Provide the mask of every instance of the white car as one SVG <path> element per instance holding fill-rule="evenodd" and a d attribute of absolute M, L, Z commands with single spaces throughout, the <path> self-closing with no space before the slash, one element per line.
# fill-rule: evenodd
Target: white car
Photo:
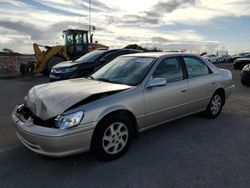
<path fill-rule="evenodd" d="M 232 62 L 232 56 L 228 55 L 222 55 L 220 56 L 219 57 L 219 62 L 223 62 L 227 63 L 228 62 Z"/>
<path fill-rule="evenodd" d="M 215 55 L 206 55 L 208 56 L 203 56 L 204 59 L 212 63 L 218 63 L 219 61 L 219 57 Z"/>

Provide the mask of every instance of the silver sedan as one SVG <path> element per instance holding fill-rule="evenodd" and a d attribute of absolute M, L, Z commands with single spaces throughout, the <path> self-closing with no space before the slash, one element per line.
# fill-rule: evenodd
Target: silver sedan
<path fill-rule="evenodd" d="M 115 159 L 123 155 L 128 149 L 134 137 L 146 130 L 164 123 L 196 113 L 202 112 L 206 117 L 215 118 L 219 115 L 226 100 L 234 87 L 231 72 L 227 70 L 217 68 L 212 64 L 195 55 L 180 53 L 142 53 L 122 56 L 117 58 L 97 71 L 88 78 L 75 79 L 46 84 L 38 85 L 32 88 L 24 99 L 24 104 L 16 106 L 12 114 L 12 118 L 17 130 L 17 135 L 20 140 L 26 147 L 35 152 L 43 155 L 54 156 L 64 156 L 86 151 L 91 150 L 98 156 L 104 159 L 110 160 Z"/>

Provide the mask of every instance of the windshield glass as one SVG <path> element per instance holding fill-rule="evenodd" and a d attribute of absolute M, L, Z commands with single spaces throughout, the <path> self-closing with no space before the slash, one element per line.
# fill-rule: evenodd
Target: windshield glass
<path fill-rule="evenodd" d="M 91 78 L 94 79 L 102 81 L 121 84 L 132 85 L 138 85 L 143 79 L 149 70 L 155 58 L 147 57 L 119 57 L 104 66 L 92 75 Z"/>
<path fill-rule="evenodd" d="M 79 62 L 77 61 L 82 62 L 93 62 L 97 60 L 105 51 L 106 53 L 106 50 L 95 50 L 95 51 L 88 53 L 84 55 L 75 61 Z"/>

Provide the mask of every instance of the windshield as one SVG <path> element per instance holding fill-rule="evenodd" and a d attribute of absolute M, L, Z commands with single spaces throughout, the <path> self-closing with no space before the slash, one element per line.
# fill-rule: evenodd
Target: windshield
<path fill-rule="evenodd" d="M 149 70 L 155 58 L 147 57 L 119 57 L 104 66 L 92 75 L 91 78 L 94 79 L 102 81 L 121 84 L 130 85 L 138 85 L 143 79 Z"/>
<path fill-rule="evenodd" d="M 84 55 L 78 59 L 77 58 L 76 62 L 80 61 L 81 62 L 92 62 L 96 61 L 100 56 L 101 58 L 101 55 L 105 52 L 107 51 L 105 50 L 95 50 L 95 51 L 88 53 Z"/>

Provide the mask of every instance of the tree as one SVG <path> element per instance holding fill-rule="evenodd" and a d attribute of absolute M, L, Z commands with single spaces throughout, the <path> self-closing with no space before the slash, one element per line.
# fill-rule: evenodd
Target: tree
<path fill-rule="evenodd" d="M 8 53 L 14 53 L 14 51 L 10 49 L 6 48 L 3 48 L 3 52 Z"/>
<path fill-rule="evenodd" d="M 142 47 L 136 44 L 131 44 L 123 48 L 127 49 L 131 49 L 142 50 L 144 52 L 162 52 L 162 50 L 155 47 L 154 47 L 150 49 Z"/>

